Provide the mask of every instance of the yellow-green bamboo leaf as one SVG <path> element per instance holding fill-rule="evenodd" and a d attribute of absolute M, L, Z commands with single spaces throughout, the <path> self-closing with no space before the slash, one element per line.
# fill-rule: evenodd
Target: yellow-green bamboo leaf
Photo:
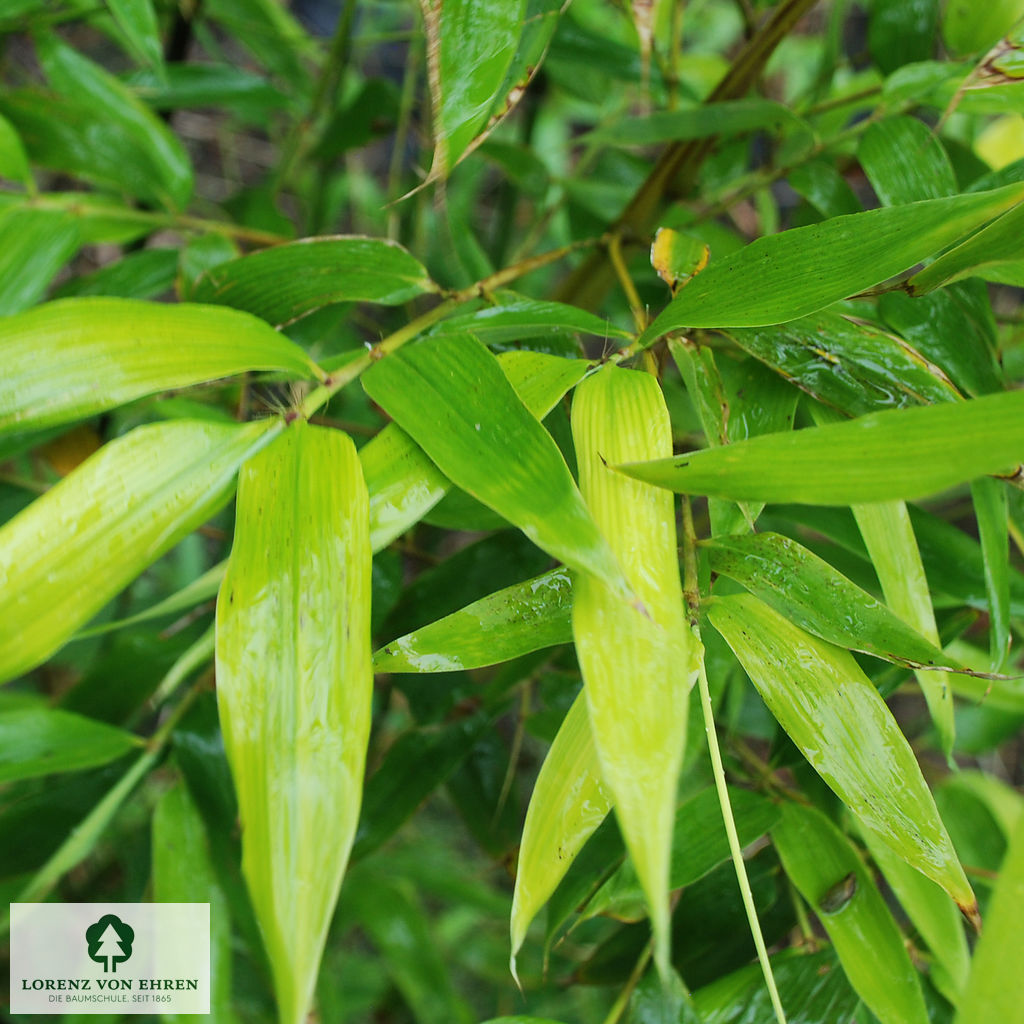
<path fill-rule="evenodd" d="M 139 573 L 216 511 L 229 498 L 238 466 L 273 434 L 275 420 L 239 426 L 185 420 L 144 426 L 106 445 L 0 529 L 0 681 L 10 679 L 44 661 Z"/>
<path fill-rule="evenodd" d="M 816 771 L 866 827 L 899 856 L 945 889 L 967 917 L 977 922 L 977 903 L 912 749 L 882 698 L 849 653 L 809 634 L 754 597 L 746 594 L 715 598 L 707 606 L 709 620 L 729 644 L 772 713 Z"/>
<path fill-rule="evenodd" d="M 357 455 L 349 437 L 339 432 L 297 423 L 243 467 L 240 477 L 235 541 L 217 609 L 217 690 L 222 729 L 239 802 L 244 873 L 272 967 L 281 1024 L 301 1024 L 309 1011 L 325 939 L 358 821 L 371 710 L 372 684 L 370 632 L 371 558 L 368 531 L 368 498 Z"/>
<path fill-rule="evenodd" d="M 1024 1020 L 1024 1003 L 1020 989 L 1021 951 L 1024 946 L 1024 817 L 1016 825 L 985 919 L 985 929 L 976 949 L 966 990 L 954 1024 L 1022 1024 Z"/>
<path fill-rule="evenodd" d="M 667 974 L 669 946 L 668 883 L 677 778 L 684 750 L 689 692 L 697 674 L 699 646 L 687 623 L 679 575 L 673 500 L 666 492 L 616 473 L 609 464 L 664 455 L 673 447 L 668 413 L 657 381 L 649 374 L 607 366 L 577 388 L 572 413 L 572 428 L 579 466 L 581 492 L 643 607 L 636 606 L 593 575 L 581 574 L 575 582 L 573 629 L 601 773 L 614 803 L 623 835 L 650 909 L 659 968 Z"/>
<path fill-rule="evenodd" d="M 600 768 L 589 722 L 585 697 L 581 693 L 572 705 L 552 743 L 534 786 L 522 834 L 511 915 L 511 970 L 515 976 L 515 958 L 524 940 L 530 923 L 558 886 L 586 841 L 603 821 L 610 807 L 608 792 L 601 780 Z"/>
<path fill-rule="evenodd" d="M 886 603 L 894 614 L 936 646 L 940 643 L 927 579 L 905 501 L 853 505 L 852 510 L 879 579 Z M 951 757 L 955 734 L 952 691 L 947 673 L 917 670 L 915 674 L 925 698 L 932 721 L 938 733 L 940 747 L 947 758 Z"/>
<path fill-rule="evenodd" d="M 252 315 L 219 307 L 190 304 L 171 305 L 120 298 L 90 297 L 59 300 L 0 320 L 0 354 L 6 370 L 0 377 L 0 436 L 10 432 L 39 429 L 80 419 L 155 392 L 183 387 L 252 370 L 278 370 L 299 378 L 322 377 L 321 371 L 300 347 Z"/>
<path fill-rule="evenodd" d="M 370 532 L 373 551 L 380 550 L 422 518 L 452 489 L 452 484 L 409 435 L 393 422 L 359 450 L 370 498 Z M 591 364 L 583 360 L 574 360 L 528 351 L 500 353 L 497 359 L 503 371 L 524 404 L 539 419 L 543 418 L 588 370 Z"/>
<path fill-rule="evenodd" d="M 847 839 L 819 810 L 788 804 L 783 806 L 781 819 L 772 830 L 772 838 L 789 878 L 817 915 L 833 943 L 851 985 L 883 1024 L 927 1024 L 928 1015 L 918 979 L 898 928 L 870 874 Z"/>

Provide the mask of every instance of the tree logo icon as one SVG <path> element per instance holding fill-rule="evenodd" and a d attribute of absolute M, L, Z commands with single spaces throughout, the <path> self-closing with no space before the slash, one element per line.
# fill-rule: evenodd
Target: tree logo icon
<path fill-rule="evenodd" d="M 88 955 L 93 961 L 104 964 L 104 972 L 116 973 L 117 964 L 127 961 L 132 956 L 132 945 L 135 935 L 133 928 L 112 914 L 106 914 L 86 930 L 85 937 L 88 944 Z"/>

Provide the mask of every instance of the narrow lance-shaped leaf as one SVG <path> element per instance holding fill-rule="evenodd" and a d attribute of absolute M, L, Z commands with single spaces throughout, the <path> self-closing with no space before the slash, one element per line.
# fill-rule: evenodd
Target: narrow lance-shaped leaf
<path fill-rule="evenodd" d="M 110 762 L 136 748 L 142 742 L 130 733 L 77 714 L 50 708 L 28 708 L 10 710 L 0 714 L 0 782 L 29 778 L 60 772 L 81 770 Z"/>
<path fill-rule="evenodd" d="M 252 370 L 278 370 L 297 377 L 319 377 L 323 374 L 301 348 L 253 316 L 214 307 L 186 304 L 170 305 L 125 299 L 95 297 L 55 301 L 18 315 L 0 320 L 0 352 L 6 368 L 0 383 L 0 433 L 42 428 L 84 418 L 155 392 L 178 388 Z"/>
<path fill-rule="evenodd" d="M 669 951 L 668 886 L 676 787 L 684 750 L 689 691 L 696 677 L 699 646 L 686 620 L 679 573 L 673 503 L 669 495 L 615 473 L 607 464 L 671 450 L 671 428 L 662 393 L 654 376 L 607 366 L 577 387 L 572 412 L 572 427 L 584 497 L 643 605 L 639 609 L 595 576 L 581 575 L 575 582 L 573 629 L 602 776 L 612 796 L 625 841 L 649 906 L 655 940 L 655 956 L 662 976 L 667 976 Z"/>
<path fill-rule="evenodd" d="M 427 38 L 428 68 L 434 115 L 435 150 L 431 177 L 445 177 L 468 149 L 476 136 L 486 125 L 498 92 L 513 61 L 522 31 L 527 0 L 436 0 L 421 0 Z"/>
<path fill-rule="evenodd" d="M 44 661 L 139 573 L 216 511 L 229 498 L 238 466 L 274 434 L 273 420 L 242 426 L 180 421 L 143 426 L 106 445 L 0 529 L 0 678 L 7 680 Z"/>
<path fill-rule="evenodd" d="M 599 762 L 589 722 L 585 696 L 581 693 L 570 708 L 549 750 L 535 784 L 524 825 L 517 869 L 511 916 L 511 970 L 515 976 L 515 958 L 524 940 L 530 923 L 555 890 L 584 844 L 605 818 L 611 805 L 607 789 L 602 782 Z"/>
<path fill-rule="evenodd" d="M 132 51 L 145 63 L 162 71 L 163 56 L 157 21 L 152 0 L 106 0 L 107 5 Z"/>
<path fill-rule="evenodd" d="M 635 462 L 616 467 L 626 474 L 672 490 L 742 500 L 840 505 L 922 497 L 988 474 L 1012 474 L 1024 458 L 1024 392 L 1007 392 L 949 405 L 883 411 L 845 422 L 756 438 L 722 448 L 710 449 L 645 463 Z"/>
<path fill-rule="evenodd" d="M 281 1024 L 301 1024 L 309 1010 L 323 947 L 357 825 L 369 729 L 372 682 L 370 635 L 371 558 L 368 535 L 367 495 L 353 444 L 340 432 L 295 423 L 273 444 L 246 464 L 240 475 L 236 537 L 217 609 L 217 693 L 225 745 L 236 788 L 243 833 L 243 870 L 272 966 Z"/>
<path fill-rule="evenodd" d="M 846 837 L 817 809 L 789 804 L 783 806 L 781 821 L 772 829 L 772 837 L 789 878 L 814 910 L 833 943 L 849 981 L 881 1024 L 927 1024 L 928 1016 L 918 980 L 901 935 L 870 874 Z"/>
<path fill-rule="evenodd" d="M 370 496 L 370 520 L 371 542 L 374 551 L 381 549 L 422 518 L 451 490 L 452 484 L 409 435 L 393 422 L 360 449 L 360 457 Z M 533 352 L 517 352 L 500 353 L 497 360 L 524 405 L 539 419 L 548 413 L 570 388 L 576 384 L 591 366 L 584 360 L 570 360 Z"/>
<path fill-rule="evenodd" d="M 1003 481 L 985 478 L 973 482 L 971 490 L 984 562 L 985 585 L 989 611 L 990 653 L 990 666 L 993 672 L 1000 671 L 1009 652 L 1010 640 L 1010 577 L 1008 523 L 1008 505 L 1006 487 Z"/>
<path fill-rule="evenodd" d="M 852 509 L 880 583 L 887 605 L 896 615 L 933 644 L 940 643 L 927 579 L 905 501 L 853 505 Z M 916 675 L 938 735 L 940 748 L 949 760 L 952 756 L 955 734 L 952 693 L 947 676 L 943 673 L 916 671 Z"/>
<path fill-rule="evenodd" d="M 311 238 L 263 249 L 209 268 L 198 281 L 191 297 L 198 302 L 220 304 L 247 311 L 276 326 L 285 326 L 325 306 L 342 302 L 371 302 L 386 305 L 398 305 L 422 294 L 439 290 L 418 260 L 397 243 L 384 239 L 355 236 Z"/>
<path fill-rule="evenodd" d="M 646 346 L 672 330 L 696 327 L 750 327 L 781 323 L 815 312 L 836 301 L 873 286 L 942 249 L 1024 200 L 1024 185 L 1015 184 L 988 192 L 961 195 L 852 214 L 762 237 L 731 256 L 713 262 L 676 297 L 639 339 Z"/>
<path fill-rule="evenodd" d="M 612 551 L 588 511 L 553 439 L 523 404 L 492 354 L 471 336 L 428 337 L 381 360 L 361 377 L 366 391 L 416 442 L 447 477 L 521 529 L 536 545 L 574 569 L 596 575 L 625 595 L 629 590 Z"/>
<path fill-rule="evenodd" d="M 751 595 L 716 597 L 708 607 L 708 618 L 733 650 L 768 707 L 808 761 L 856 816 L 899 856 L 944 888 L 968 917 L 977 922 L 977 904 L 911 748 L 883 700 L 849 653 L 811 636 Z"/>
<path fill-rule="evenodd" d="M 1020 951 L 1024 942 L 1024 816 L 1021 817 L 1013 834 L 985 920 L 985 930 L 976 948 L 967 987 L 954 1024 L 987 1024 L 998 1021 L 1002 1024 L 1021 1024 L 1024 1020 L 1024 1000 L 1020 1000 Z"/>
<path fill-rule="evenodd" d="M 718 537 L 704 544 L 713 571 L 732 578 L 802 628 L 838 646 L 860 651 L 912 668 L 969 670 L 919 633 L 887 607 L 818 556 L 788 537 L 767 532 L 742 536 Z"/>
<path fill-rule="evenodd" d="M 450 672 L 492 665 L 547 647 L 572 641 L 571 613 L 572 586 L 568 571 L 558 568 L 533 579 L 501 590 L 431 624 L 388 643 L 373 655 L 376 672 Z"/>
<path fill-rule="evenodd" d="M 83 240 L 77 220 L 62 211 L 14 208 L 0 213 L 0 315 L 5 317 L 28 308 L 43 297 L 52 280 L 78 250 Z"/>

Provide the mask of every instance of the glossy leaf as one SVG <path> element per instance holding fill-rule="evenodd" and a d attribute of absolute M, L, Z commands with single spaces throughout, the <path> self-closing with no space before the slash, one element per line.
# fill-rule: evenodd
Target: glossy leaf
<path fill-rule="evenodd" d="M 760 238 L 733 255 L 712 263 L 680 293 L 641 336 L 641 344 L 650 344 L 672 330 L 697 327 L 754 327 L 785 322 L 815 312 L 838 300 L 875 285 L 953 243 L 1024 200 L 1024 185 L 1017 184 L 991 191 L 867 211 Z"/>
<path fill-rule="evenodd" d="M 152 875 L 153 901 L 164 903 L 210 903 L 210 981 L 211 985 L 210 1014 L 214 1024 L 233 1024 L 237 1019 L 232 1008 L 232 947 L 231 924 L 226 897 L 216 877 L 203 820 L 184 782 L 179 781 L 161 796 L 152 817 Z"/>
<path fill-rule="evenodd" d="M 300 378 L 321 375 L 317 367 L 299 347 L 248 314 L 191 304 L 168 305 L 113 298 L 84 298 L 60 300 L 0 321 L 0 348 L 7 370 L 0 384 L 0 434 L 61 424 L 86 417 L 154 392 L 168 390 L 253 370 L 279 370 Z"/>
<path fill-rule="evenodd" d="M 426 293 L 438 291 L 421 264 L 400 245 L 383 239 L 354 236 L 337 236 L 306 239 L 257 251 L 209 268 L 199 279 L 191 296 L 194 301 L 226 305 L 255 314 L 275 326 L 285 326 L 328 305 L 344 302 L 370 302 L 387 305 L 397 305 Z"/>
<path fill-rule="evenodd" d="M 945 374 L 899 337 L 827 310 L 782 325 L 753 328 L 735 328 L 725 332 L 743 349 L 817 399 L 853 415 L 859 415 L 881 409 L 955 400 L 961 396 Z"/>
<path fill-rule="evenodd" d="M 422 448 L 445 476 L 520 528 L 536 545 L 576 570 L 595 574 L 623 593 L 627 588 L 614 555 L 589 514 L 553 439 L 524 406 L 493 356 L 475 338 L 465 335 L 424 339 L 381 360 L 361 377 L 365 389 Z"/>
<path fill-rule="evenodd" d="M 137 299 L 152 298 L 173 289 L 178 266 L 179 253 L 172 249 L 144 249 L 130 254 L 92 273 L 64 281 L 51 295 L 54 299 L 97 295 Z"/>
<path fill-rule="evenodd" d="M 158 26 L 152 0 L 106 0 L 106 4 L 134 54 L 144 63 L 156 67 L 162 67 L 163 55 Z"/>
<path fill-rule="evenodd" d="M 27 156 L 17 132 L 8 120 L 0 114 L 0 178 L 6 178 L 21 184 L 31 192 L 35 188 Z"/>
<path fill-rule="evenodd" d="M 899 115 L 882 119 L 870 125 L 860 142 L 857 153 L 858 159 L 882 203 L 889 206 L 940 198 L 954 194 L 957 190 L 956 180 L 949 158 L 937 137 L 927 125 L 913 117 Z"/>
<path fill-rule="evenodd" d="M 719 799 L 713 788 L 707 788 L 678 807 L 675 816 L 669 886 L 673 891 L 693 884 L 730 859 L 730 850 Z M 640 920 L 643 915 L 643 897 L 633 865 L 627 861 L 616 870 L 586 904 L 585 916 L 605 914 L 621 920 Z M 774 825 L 778 818 L 778 808 L 760 795 L 749 791 L 730 788 L 729 799 L 740 845 L 743 849 L 754 843 Z"/>
<path fill-rule="evenodd" d="M 370 496 L 371 543 L 375 551 L 384 547 L 422 518 L 451 490 L 452 484 L 409 435 L 393 422 L 387 426 L 359 451 Z M 508 352 L 498 356 L 499 364 L 524 405 L 539 418 L 543 417 L 588 370 L 590 364 L 582 360 L 568 360 L 533 352 Z"/>
<path fill-rule="evenodd" d="M 989 281 L 1017 286 L 1024 284 L 1024 258 L 1020 253 L 1019 240 L 1024 229 L 1024 210 L 1016 208 L 1005 214 L 961 244 L 945 253 L 907 281 L 907 290 L 911 295 L 918 296 L 967 277 L 977 276 Z"/>
<path fill-rule="evenodd" d="M 849 653 L 816 639 L 749 594 L 715 598 L 707 613 L 710 621 L 728 642 L 772 713 L 817 772 L 867 828 L 875 832 L 891 850 L 943 887 L 967 915 L 977 916 L 976 902 L 911 748 L 885 703 Z"/>
<path fill-rule="evenodd" d="M 985 920 L 985 928 L 974 954 L 969 981 L 956 1018 L 956 1024 L 984 1024 L 995 1021 L 1017 1024 L 1024 1020 L 1024 1003 L 1018 997 L 1020 964 L 1018 954 L 1024 939 L 1024 817 L 1015 828 Z"/>
<path fill-rule="evenodd" d="M 987 474 L 1012 473 L 1024 458 L 1024 392 L 1009 392 L 954 404 L 883 411 L 849 421 L 756 438 L 732 445 L 644 463 L 634 462 L 616 467 L 625 474 L 678 492 L 704 494 L 738 500 L 836 505 L 919 498 Z"/>
<path fill-rule="evenodd" d="M 357 826 L 370 721 L 372 682 L 370 635 L 370 556 L 366 491 L 354 446 L 343 433 L 296 423 L 245 465 L 240 475 L 235 542 L 217 608 L 217 695 L 226 750 L 236 788 L 243 831 L 242 867 L 271 962 L 282 1024 L 302 1024 L 309 1009 L 326 935 Z"/>
<path fill-rule="evenodd" d="M 912 868 L 885 846 L 870 830 L 862 829 L 861 834 L 874 860 L 907 916 L 927 945 L 934 960 L 930 976 L 945 997 L 955 1006 L 962 995 L 968 975 L 970 956 L 962 917 L 953 903 L 936 883 Z"/>
<path fill-rule="evenodd" d="M 936 645 L 940 642 L 927 580 L 906 504 L 900 501 L 853 505 L 852 510 L 879 580 L 886 603 L 894 614 L 927 640 Z M 946 674 L 918 671 L 916 675 L 938 734 L 940 749 L 951 759 L 955 735 L 952 694 Z"/>
<path fill-rule="evenodd" d="M 956 53 L 974 53 L 991 46 L 1002 36 L 1009 33 L 1017 20 L 1024 16 L 1024 4 L 1019 0 L 994 0 L 981 8 L 965 0 L 951 0 L 945 5 L 942 23 L 942 33 L 944 41 Z"/>
<path fill-rule="evenodd" d="M 446 177 L 485 126 L 514 59 L 523 28 L 526 0 L 427 0 L 421 1 L 428 45 L 428 64 L 433 110 L 435 147 L 431 177 Z"/>
<path fill-rule="evenodd" d="M 141 743 L 132 734 L 86 717 L 55 709 L 43 708 L 29 708 L 0 712 L 0 783 L 67 771 L 76 771 L 104 764 L 129 752 Z"/>
<path fill-rule="evenodd" d="M 516 956 L 523 943 L 530 923 L 558 887 L 583 845 L 605 818 L 611 806 L 609 792 L 602 780 L 584 695 L 580 694 L 571 706 L 546 756 L 534 787 L 522 833 L 511 915 L 511 968 L 514 976 Z"/>
<path fill-rule="evenodd" d="M 772 831 L 772 837 L 788 876 L 815 912 L 832 941 L 850 983 L 882 1024 L 926 1024 L 929 1019 L 918 980 L 897 926 L 869 874 L 851 844 L 825 816 L 813 808 L 787 804 L 782 807 L 782 818 Z"/>
<path fill-rule="evenodd" d="M 536 650 L 572 641 L 571 614 L 572 586 L 568 571 L 559 568 L 528 581 L 503 589 L 429 625 L 388 643 L 373 655 L 376 672 L 450 672 L 496 664 Z"/>
<path fill-rule="evenodd" d="M 625 338 L 630 335 L 610 322 L 576 307 L 556 302 L 547 302 L 509 294 L 501 297 L 507 301 L 466 314 L 448 318 L 432 330 L 432 334 L 449 334 L 470 333 L 486 344 L 498 346 L 518 342 L 525 338 L 557 336 L 567 331 L 607 338 Z"/>
<path fill-rule="evenodd" d="M 583 382 L 576 390 L 572 413 L 573 438 L 580 468 L 580 488 L 601 530 L 608 538 L 640 602 L 640 608 L 594 576 L 581 575 L 574 582 L 573 629 L 601 775 L 611 795 L 624 839 L 648 903 L 655 940 L 655 958 L 663 977 L 668 970 L 669 938 L 668 887 L 676 786 L 684 751 L 690 689 L 696 677 L 699 646 L 686 620 L 679 574 L 673 502 L 669 495 L 616 473 L 607 465 L 627 458 L 664 453 L 672 449 L 671 428 L 662 393 L 652 375 L 608 366 Z"/>
<path fill-rule="evenodd" d="M 142 426 L 104 447 L 0 529 L 0 623 L 0 680 L 10 679 L 45 660 L 140 572 L 209 517 L 230 495 L 238 465 L 273 436 L 272 420 L 240 426 L 180 421 Z"/>
<path fill-rule="evenodd" d="M 704 543 L 713 571 L 742 583 L 748 590 L 802 628 L 840 647 L 861 651 L 909 667 L 965 669 L 891 610 L 812 552 L 791 539 L 775 533 L 765 532 L 743 536 L 718 537 Z"/>
<path fill-rule="evenodd" d="M 82 241 L 79 226 L 75 219 L 59 211 L 24 209 L 13 208 L 0 214 L 0 316 L 14 314 L 35 304 L 45 293 L 52 280 L 78 250 Z"/>

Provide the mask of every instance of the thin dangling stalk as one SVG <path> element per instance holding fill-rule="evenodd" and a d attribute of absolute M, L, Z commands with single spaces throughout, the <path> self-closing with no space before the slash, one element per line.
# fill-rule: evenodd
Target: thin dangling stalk
<path fill-rule="evenodd" d="M 752 936 L 778 1024 L 786 1024 L 786 1019 L 768 956 L 745 866 L 727 788 L 724 768 L 718 743 L 704 658 L 702 653 L 699 664 L 698 683 L 712 768 L 733 863 Z M 696 540 L 689 498 L 684 495 L 682 503 L 684 539 L 683 546 L 684 568 L 684 591 L 694 633 L 700 639 L 698 610 L 699 590 L 697 578 L 695 548 Z"/>

